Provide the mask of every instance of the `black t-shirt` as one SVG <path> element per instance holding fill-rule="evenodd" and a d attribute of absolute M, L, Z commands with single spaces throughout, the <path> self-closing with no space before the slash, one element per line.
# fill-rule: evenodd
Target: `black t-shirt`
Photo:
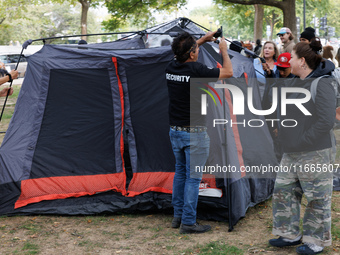
<path fill-rule="evenodd" d="M 177 126 L 205 126 L 205 116 L 201 114 L 201 94 L 204 93 L 198 86 L 192 85 L 190 86 L 190 78 L 215 78 L 215 82 L 219 76 L 220 72 L 219 68 L 209 68 L 203 64 L 196 62 L 192 62 L 180 63 L 173 59 L 166 68 L 166 77 L 169 95 L 169 111 L 170 125 Z M 204 88 L 204 85 L 200 86 Z"/>

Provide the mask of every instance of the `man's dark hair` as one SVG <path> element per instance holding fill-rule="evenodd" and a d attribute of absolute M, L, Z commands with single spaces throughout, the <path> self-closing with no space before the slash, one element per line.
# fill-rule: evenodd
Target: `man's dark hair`
<path fill-rule="evenodd" d="M 190 56 L 190 52 L 195 52 L 196 45 L 196 41 L 195 38 L 188 33 L 184 32 L 174 39 L 171 46 L 177 60 L 182 63 L 186 61 L 189 57 Z"/>
<path fill-rule="evenodd" d="M 320 56 L 320 52 L 322 49 L 322 45 L 320 39 L 321 38 L 316 37 L 312 39 L 310 43 L 304 42 L 300 42 L 295 45 L 293 49 L 298 58 L 300 58 L 304 57 L 307 64 L 312 70 L 315 70 L 320 63 L 322 61 L 323 61 L 321 54 Z"/>
<path fill-rule="evenodd" d="M 87 44 L 87 41 L 86 41 L 82 39 L 80 41 L 79 39 L 78 45 Z"/>

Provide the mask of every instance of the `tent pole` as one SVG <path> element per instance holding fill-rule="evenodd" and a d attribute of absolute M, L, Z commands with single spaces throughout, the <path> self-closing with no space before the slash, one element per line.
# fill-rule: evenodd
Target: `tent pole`
<path fill-rule="evenodd" d="M 231 196 L 230 179 L 230 172 L 227 171 L 226 176 L 226 180 L 225 180 L 227 192 L 228 211 L 228 223 L 229 227 L 228 232 L 231 232 L 233 229 L 232 220 L 231 222 L 232 208 Z M 224 138 L 224 143 L 226 156 L 227 162 L 228 163 L 227 144 L 227 140 L 226 129 L 225 127 Z M 226 101 L 225 92 L 226 89 L 223 89 L 223 96 L 225 104 L 224 105 L 223 109 L 224 113 L 223 114 L 224 118 L 226 118 L 226 110 L 225 108 L 227 104 L 225 101 Z"/>
<path fill-rule="evenodd" d="M 178 22 L 179 21 L 175 20 L 167 22 L 166 22 L 159 25 L 160 26 L 155 26 L 144 29 L 146 30 L 150 29 L 150 30 L 152 29 L 157 30 L 155 29 L 159 29 L 163 27 L 172 23 L 176 23 L 174 22 L 176 21 L 177 24 Z M 177 19 L 179 20 L 181 18 Z"/>
<path fill-rule="evenodd" d="M 226 180 L 227 196 L 228 208 L 228 223 L 229 227 L 228 232 L 230 232 L 233 230 L 233 226 L 231 218 L 232 214 L 232 205 L 231 192 L 230 183 L 231 185 L 230 178 L 231 178 L 230 173 L 231 172 L 227 171 L 226 176 L 227 177 Z M 227 128 L 225 128 L 224 137 L 224 144 L 227 162 L 225 163 L 228 163 L 229 159 L 228 161 L 227 144 Z M 223 92 L 223 98 L 225 103 L 223 106 L 223 115 L 226 120 L 226 105 L 227 105 L 225 93 L 226 89 L 224 87 Z M 223 32 L 222 27 L 221 25 L 222 36 L 223 36 Z M 223 58 L 222 60 L 222 66 L 223 64 Z"/>
<path fill-rule="evenodd" d="M 226 178 L 227 186 L 227 191 L 228 195 L 227 193 L 228 207 L 228 212 L 229 216 L 228 219 L 229 227 L 228 232 L 231 232 L 233 230 L 232 219 L 231 221 L 232 209 L 231 195 L 230 180 L 230 173 L 227 173 L 227 180 Z"/>
<path fill-rule="evenodd" d="M 205 26 L 200 25 L 197 23 L 191 20 L 190 20 L 192 23 L 208 31 L 210 31 L 210 29 L 203 27 Z"/>

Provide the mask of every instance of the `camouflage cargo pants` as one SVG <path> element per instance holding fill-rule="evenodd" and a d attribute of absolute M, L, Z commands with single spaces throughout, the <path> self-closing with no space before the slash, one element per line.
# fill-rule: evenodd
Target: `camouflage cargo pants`
<path fill-rule="evenodd" d="M 332 150 L 328 149 L 310 152 L 290 153 L 284 153 L 281 163 L 282 166 L 286 166 L 286 172 L 282 171 L 278 172 L 275 184 L 273 196 L 273 234 L 287 238 L 294 239 L 301 234 L 299 227 L 300 219 L 300 211 L 302 195 L 305 194 L 307 200 L 307 204 L 303 220 L 303 242 L 307 242 L 316 244 L 320 246 L 331 246 L 331 203 L 333 175 L 330 165 L 330 161 Z"/>

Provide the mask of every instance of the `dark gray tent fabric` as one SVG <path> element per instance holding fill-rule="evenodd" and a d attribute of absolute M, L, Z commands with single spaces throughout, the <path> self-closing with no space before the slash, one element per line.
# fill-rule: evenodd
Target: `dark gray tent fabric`
<path fill-rule="evenodd" d="M 337 171 L 334 172 L 333 185 L 333 189 L 337 191 L 340 191 L 340 172 L 338 168 Z"/>
<path fill-rule="evenodd" d="M 148 41 L 140 37 L 108 43 L 70 47 L 63 45 L 46 45 L 37 53 L 29 57 L 27 73 L 18 98 L 15 111 L 0 150 L 0 205 L 0 214 L 85 214 L 147 211 L 148 210 L 164 210 L 171 211 L 172 182 L 175 164 L 168 135 L 168 97 L 164 72 L 167 63 L 174 57 L 170 46 L 151 48 L 143 47 L 143 43 Z M 200 196 L 198 216 L 203 219 L 230 221 L 231 226 L 235 225 L 240 218 L 244 217 L 248 207 L 265 200 L 271 195 L 273 187 L 273 178 L 262 179 L 257 176 L 243 176 L 238 172 L 231 175 L 227 174 L 213 180 L 217 189 L 221 190 L 222 197 L 208 197 Z M 210 131 L 211 143 L 210 162 L 240 167 L 242 165 L 277 164 L 267 127 L 250 130 L 243 128 L 236 129 L 219 126 L 214 133 Z M 241 77 L 233 82 L 246 93 L 246 87 L 253 87 L 255 104 L 260 104 L 257 84 L 250 80 L 246 85 L 244 73 L 250 78 L 255 77 L 253 68 L 248 59 L 231 54 L 235 77 Z M 219 94 L 223 101 L 223 106 L 218 108 L 208 107 L 210 118 L 231 118 L 232 97 L 220 90 Z M 147 30 L 156 32 L 177 31 L 187 31 L 193 33 L 205 33 L 191 22 L 184 29 L 178 25 L 179 19 Z M 214 50 L 209 44 L 200 50 L 199 61 L 210 67 L 216 67 L 219 60 L 216 54 L 209 54 Z M 96 167 L 96 152 L 103 162 Z M 261 150 L 254 150 L 254 144 L 261 144 Z M 131 181 L 127 176 L 127 168 L 131 169 Z M 247 111 L 245 118 L 254 118 Z M 73 101 L 77 106 L 70 110 Z M 95 121 L 91 124 L 89 117 Z M 63 152 L 71 155 L 63 156 Z"/>
<path fill-rule="evenodd" d="M 3 177 L 0 181 L 4 183 L 12 181 L 18 181 L 29 177 L 29 172 L 23 169 L 30 169 L 30 159 L 33 155 L 36 140 L 38 135 L 47 95 L 49 78 L 51 69 L 90 69 L 94 68 L 101 69 L 103 68 L 109 71 L 111 79 L 111 87 L 113 91 L 113 101 L 116 105 L 115 109 L 115 118 L 120 120 L 121 116 L 119 94 L 114 68 L 112 61 L 112 56 L 118 56 L 127 61 L 138 61 L 135 56 L 138 54 L 139 58 L 143 58 L 143 64 L 150 59 L 157 59 L 155 61 L 164 58 L 164 61 L 169 61 L 169 54 L 165 55 L 160 53 L 165 52 L 169 53 L 169 49 L 148 49 L 135 51 L 117 52 L 95 51 L 97 52 L 67 48 L 60 46 L 50 45 L 46 45 L 41 51 L 29 58 L 29 65 L 26 78 L 23 85 L 18 98 L 17 109 L 21 110 L 14 113 L 12 120 L 1 147 L 1 160 L 3 165 L 1 173 Z M 122 69 L 121 77 L 126 90 L 126 77 Z M 9 166 L 3 162 L 12 162 Z M 22 169 L 21 173 L 14 169 Z M 116 126 L 116 130 L 119 128 L 119 122 Z M 120 134 L 116 131 L 116 137 Z M 19 137 L 14 134 L 20 134 Z"/>
<path fill-rule="evenodd" d="M 54 176 L 54 172 L 59 172 L 59 176 L 69 176 L 73 169 L 77 167 L 79 161 L 83 161 L 82 175 L 89 175 L 93 173 L 94 168 L 97 174 L 106 174 L 106 169 L 117 169 L 115 160 L 114 141 L 114 123 L 111 90 L 109 83 L 109 74 L 107 69 L 86 69 L 86 71 L 79 69 L 51 69 L 49 88 L 44 113 L 38 139 L 35 148 L 31 169 L 30 179 Z M 96 87 L 96 92 L 93 93 L 93 84 L 98 83 L 103 85 Z M 71 90 L 67 81 L 74 78 Z"/>
<path fill-rule="evenodd" d="M 147 49 L 136 52 L 132 51 L 119 53 L 102 51 L 82 50 L 56 46 L 47 45 L 38 53 L 29 59 L 29 68 L 28 73 L 19 96 L 17 108 L 1 148 L 1 183 L 3 184 L 16 182 L 28 179 L 30 176 L 37 177 L 60 176 L 60 173 L 52 173 L 48 174 L 40 172 L 40 176 L 36 176 L 36 173 L 32 174 L 32 159 L 37 152 L 36 147 L 42 133 L 40 129 L 43 122 L 43 117 L 46 110 L 43 106 L 47 105 L 46 101 L 48 97 L 48 93 L 54 93 L 50 89 L 53 83 L 49 79 L 53 79 L 53 75 L 54 70 L 64 70 L 70 73 L 73 69 L 74 72 L 86 70 L 98 70 L 95 75 L 101 75 L 100 70 L 107 70 L 110 77 L 109 81 L 112 92 L 112 103 L 115 143 L 115 169 L 108 169 L 109 172 L 114 172 L 119 173 L 123 171 L 122 164 L 121 149 L 121 138 L 122 118 L 129 115 L 129 109 L 127 83 L 124 64 L 118 59 L 120 58 L 127 62 L 126 65 L 140 65 L 149 63 L 168 62 L 173 55 L 169 55 L 170 49 Z M 72 91 L 73 82 L 69 78 L 68 89 L 67 93 L 76 94 L 80 91 Z M 119 78 L 116 72 L 116 68 L 113 62 L 112 55 L 119 61 Z M 124 103 L 125 116 L 122 116 L 122 98 L 126 99 Z M 101 85 L 93 82 L 93 93 L 99 92 L 95 87 Z M 96 99 L 92 95 L 93 103 L 98 102 L 101 104 L 100 98 Z M 131 152 L 136 151 L 132 143 L 129 148 Z M 122 91 L 119 91 L 117 83 L 122 83 Z M 17 149 L 16 154 L 13 158 L 12 155 L 13 149 Z M 27 165 L 28 172 L 20 166 Z M 127 117 L 124 121 L 128 124 L 130 119 Z M 92 105 L 83 105 L 84 109 Z M 37 164 L 33 164 L 33 169 L 36 169 Z M 136 152 L 130 154 L 136 156 Z M 17 166 L 17 170 L 11 168 Z M 69 175 L 75 175 L 75 171 Z M 73 79 L 77 80 L 76 74 Z M 102 131 L 99 127 L 98 133 Z M 7 165 L 7 161 L 12 163 Z M 50 55 L 52 58 L 45 57 Z M 20 144 L 19 148 L 15 147 Z M 20 184 L 16 186 L 20 188 Z M 78 213 L 82 213 L 81 209 Z"/>
<path fill-rule="evenodd" d="M 96 43 L 92 44 L 78 45 L 64 45 L 64 47 L 76 48 L 83 49 L 98 49 L 105 50 L 126 49 L 140 49 L 145 48 L 145 45 L 143 39 L 139 36 L 135 38 L 127 38 L 127 39 L 110 42 Z"/>

